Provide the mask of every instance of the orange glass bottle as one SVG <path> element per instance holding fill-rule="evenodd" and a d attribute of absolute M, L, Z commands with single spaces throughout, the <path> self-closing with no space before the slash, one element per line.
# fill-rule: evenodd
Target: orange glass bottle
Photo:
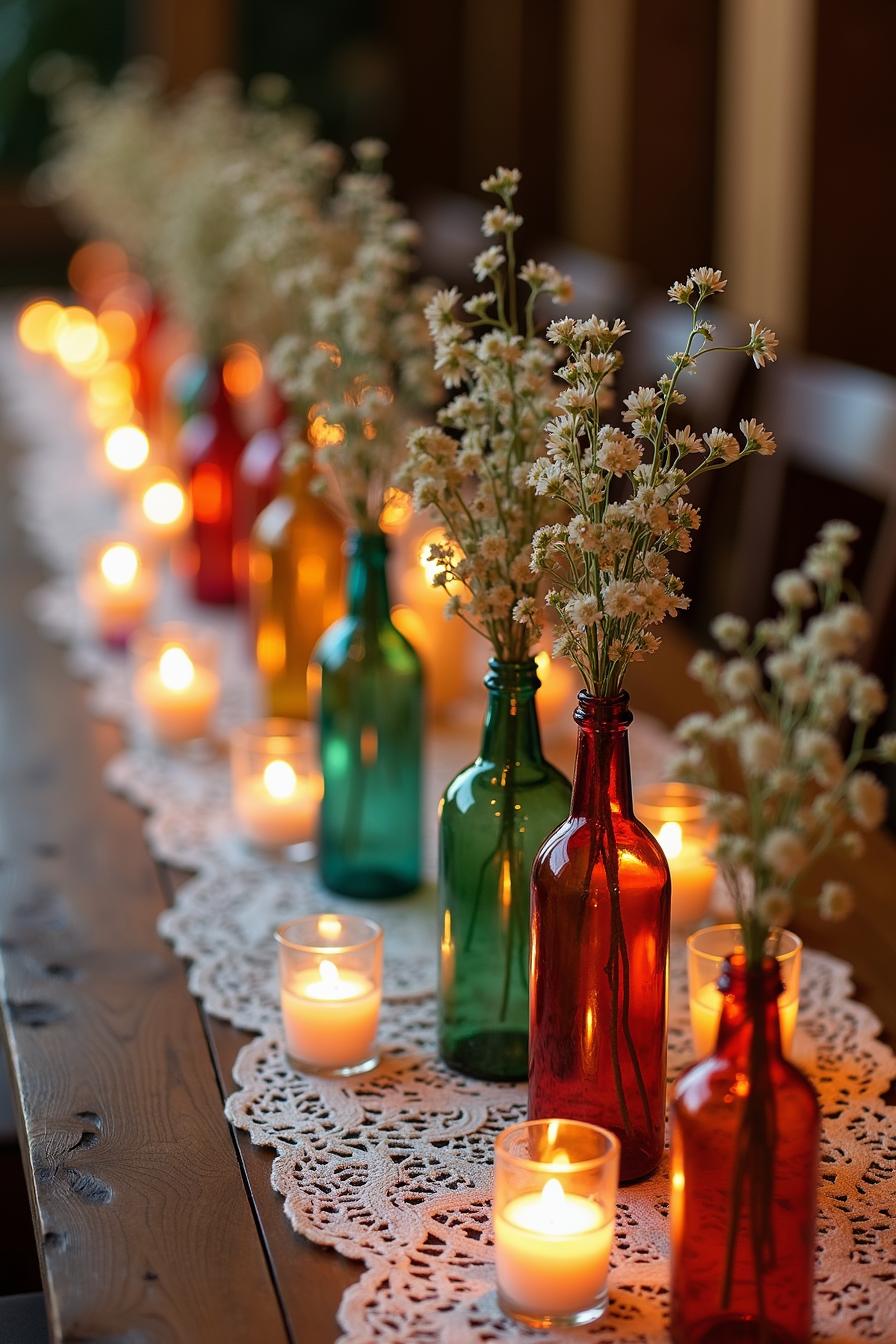
<path fill-rule="evenodd" d="M 316 473 L 312 462 L 305 461 L 284 469 L 280 493 L 259 515 L 251 535 L 249 553 L 249 600 L 257 664 L 264 689 L 267 713 L 273 717 L 306 718 L 310 715 L 307 675 L 312 652 L 322 633 L 345 613 L 343 524 L 331 506 L 312 489 Z"/>

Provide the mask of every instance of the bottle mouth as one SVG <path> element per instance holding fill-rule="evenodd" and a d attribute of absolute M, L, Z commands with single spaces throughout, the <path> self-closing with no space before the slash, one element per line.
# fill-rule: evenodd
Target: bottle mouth
<path fill-rule="evenodd" d="M 484 679 L 484 684 L 488 690 L 529 690 L 533 692 L 541 685 L 535 660 L 533 656 L 522 660 L 503 660 L 492 656 L 488 662 L 488 671 Z"/>
<path fill-rule="evenodd" d="M 633 716 L 628 708 L 630 696 L 624 690 L 613 696 L 597 696 L 583 689 L 578 692 L 578 703 L 574 712 L 574 719 L 581 726 L 589 726 L 625 729 L 633 722 Z"/>
<path fill-rule="evenodd" d="M 777 999 L 784 990 L 784 985 L 776 958 L 766 955 L 759 964 L 750 964 L 744 952 L 736 952 L 725 958 L 717 983 L 718 989 L 724 994 L 731 992 L 737 987 L 743 987 L 753 984 L 761 987 L 765 997 Z"/>

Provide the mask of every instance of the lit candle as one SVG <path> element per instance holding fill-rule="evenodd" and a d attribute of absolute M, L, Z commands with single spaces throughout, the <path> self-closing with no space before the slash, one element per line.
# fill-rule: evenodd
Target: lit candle
<path fill-rule="evenodd" d="M 129 518 L 134 529 L 146 542 L 160 546 L 174 541 L 185 533 L 191 522 L 188 495 L 172 472 L 162 470 L 151 474 L 138 482 L 136 491 L 130 505 Z"/>
<path fill-rule="evenodd" d="M 497 1139 L 494 1205 L 494 1232 L 497 1287 L 500 1306 L 509 1315 L 528 1324 L 542 1327 L 574 1325 L 597 1319 L 606 1310 L 608 1269 L 613 1243 L 620 1146 L 615 1136 L 597 1127 L 573 1121 L 547 1120 L 514 1125 Z"/>
<path fill-rule="evenodd" d="M 196 662 L 180 643 L 164 642 L 158 648 L 159 636 L 152 635 L 151 655 L 139 660 L 134 683 L 134 699 L 154 737 L 167 744 L 176 744 L 205 736 L 219 695 L 219 679 L 212 667 Z"/>
<path fill-rule="evenodd" d="M 538 707 L 540 719 L 545 726 L 561 717 L 566 729 L 571 713 L 571 706 L 575 705 L 578 682 L 570 666 L 565 659 L 555 659 L 547 649 L 541 649 L 534 654 L 539 678 Z"/>
<path fill-rule="evenodd" d="M 128 542 L 114 541 L 100 545 L 89 560 L 81 581 L 81 597 L 93 614 L 98 634 L 109 646 L 118 647 L 125 645 L 135 630 L 142 624 L 155 597 L 155 583 L 152 575 L 143 564 L 138 549 Z"/>
<path fill-rule="evenodd" d="M 608 1212 L 587 1197 L 565 1193 L 559 1178 L 548 1178 L 540 1193 L 521 1195 L 509 1202 L 495 1220 L 495 1253 L 499 1290 L 519 1311 L 534 1318 L 573 1316 L 592 1305 L 605 1287 L 614 1232 L 613 1211 Z"/>
<path fill-rule="evenodd" d="M 287 760 L 271 760 L 260 774 L 241 779 L 235 784 L 234 807 L 242 832 L 249 841 L 264 847 L 286 847 L 310 842 L 315 834 L 320 803 L 322 784 L 319 776 L 315 779 L 301 778 Z"/>
<path fill-rule="evenodd" d="M 105 473 L 113 483 L 124 484 L 147 463 L 150 453 L 149 437 L 139 426 L 132 424 L 116 425 L 105 435 L 103 449 Z"/>
<path fill-rule="evenodd" d="M 656 837 L 667 858 L 672 880 L 672 925 L 681 928 L 693 928 L 707 912 L 717 876 L 716 865 L 709 856 L 714 842 L 715 829 L 706 817 L 704 791 L 690 785 L 672 783 L 640 791 L 635 808 L 640 818 Z"/>
<path fill-rule="evenodd" d="M 687 939 L 688 959 L 689 1006 L 693 1045 L 697 1058 L 705 1058 L 715 1051 L 724 997 L 715 986 L 726 958 L 731 953 L 743 950 L 741 930 L 737 924 L 705 926 Z M 783 986 L 778 1005 L 782 1049 L 786 1056 L 790 1054 L 798 1016 L 802 942 L 797 935 L 788 930 L 774 930 L 765 951 L 777 958 Z"/>
<path fill-rule="evenodd" d="M 433 586 L 433 579 L 440 566 L 429 558 L 430 546 L 446 541 L 446 535 L 440 528 L 426 533 L 417 544 L 411 561 L 400 576 L 400 590 L 403 601 L 392 613 L 394 623 L 416 647 L 425 664 L 428 705 L 436 712 L 440 712 L 463 696 L 466 685 L 467 628 L 459 617 L 445 617 L 445 608 L 448 598 L 456 585 Z"/>
<path fill-rule="evenodd" d="M 375 1042 L 381 999 L 382 931 L 374 922 L 355 916 L 307 916 L 280 927 L 277 932 L 280 955 L 280 999 L 287 1056 L 294 1067 L 303 1071 L 345 1075 L 369 1070 L 377 1062 Z"/>

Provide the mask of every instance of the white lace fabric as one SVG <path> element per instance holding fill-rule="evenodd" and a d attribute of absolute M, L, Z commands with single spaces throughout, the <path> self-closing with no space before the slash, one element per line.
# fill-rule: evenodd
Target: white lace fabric
<path fill-rule="evenodd" d="M 54 369 L 24 357 L 8 333 L 0 346 L 0 379 L 22 446 L 16 484 L 23 527 L 55 575 L 32 599 L 32 612 L 49 636 L 67 645 L 73 671 L 89 682 L 92 711 L 121 723 L 129 746 L 109 765 L 108 784 L 146 812 L 147 841 L 157 859 L 194 873 L 160 921 L 160 931 L 190 963 L 189 986 L 208 1011 L 257 1036 L 237 1058 L 227 1117 L 273 1154 L 272 1182 L 296 1231 L 363 1264 L 362 1278 L 345 1294 L 338 1314 L 345 1344 L 477 1344 L 508 1339 L 588 1339 L 637 1344 L 666 1338 L 668 1309 L 668 1182 L 665 1164 L 654 1178 L 619 1192 L 609 1311 L 603 1321 L 575 1332 L 534 1333 L 501 1317 L 495 1298 L 490 1225 L 490 1194 L 495 1136 L 525 1113 L 525 1087 L 477 1082 L 447 1070 L 436 1058 L 434 989 L 436 934 L 432 889 L 402 901 L 353 903 L 320 891 L 313 866 L 273 861 L 242 846 L 231 819 L 228 768 L 222 751 L 195 748 L 167 754 L 142 739 L 132 711 L 128 659 L 97 647 L 77 595 L 77 575 L 86 542 L 114 530 L 114 501 L 85 468 L 92 443 L 78 394 Z M 850 967 L 832 957 L 805 951 L 795 1057 L 816 1084 L 824 1115 L 816 1280 L 817 1337 L 837 1341 L 896 1341 L 896 1254 L 892 1226 L 896 1202 L 896 1111 L 881 1101 L 896 1070 L 874 1014 L 853 999 Z M 280 1032 L 273 929 L 298 913 L 358 908 L 385 926 L 386 958 L 379 1069 L 358 1079 L 330 1080 L 297 1075 L 285 1063 Z M 223 696 L 217 722 L 218 736 L 256 711 L 242 622 L 235 613 L 198 612 L 170 582 L 163 591 L 158 615 L 214 628 L 220 637 Z M 436 798 L 449 777 L 475 753 L 475 729 L 469 721 L 429 733 L 427 770 L 428 868 L 432 876 Z M 669 1076 L 676 1077 L 690 1057 L 684 949 L 674 945 L 671 972 Z M 632 734 L 635 777 L 643 780 L 658 776 L 667 742 L 662 728 L 639 716 Z"/>

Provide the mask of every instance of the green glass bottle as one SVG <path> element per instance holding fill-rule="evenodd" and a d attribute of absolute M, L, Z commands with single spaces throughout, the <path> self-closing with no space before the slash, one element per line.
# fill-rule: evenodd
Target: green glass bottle
<path fill-rule="evenodd" d="M 423 678 L 421 661 L 413 647 L 392 623 L 387 578 L 387 540 L 382 533 L 355 533 L 349 538 L 348 613 L 323 634 L 313 655 L 320 672 L 319 699 L 320 746 L 324 788 L 320 828 L 320 873 L 326 888 L 351 897 L 386 897 L 407 893 L 419 885 L 421 873 L 421 807 L 423 711 Z"/>
<path fill-rule="evenodd" d="M 443 1061 L 467 1075 L 494 1080 L 525 1080 L 528 1060 L 529 892 L 532 863 L 545 838 L 569 815 L 571 784 L 542 754 L 535 699 L 539 683 L 535 661 L 505 662 L 491 658 L 487 677 L 488 701 L 480 756 L 447 786 L 440 808 L 439 881 L 440 909 L 439 1044 Z"/>

